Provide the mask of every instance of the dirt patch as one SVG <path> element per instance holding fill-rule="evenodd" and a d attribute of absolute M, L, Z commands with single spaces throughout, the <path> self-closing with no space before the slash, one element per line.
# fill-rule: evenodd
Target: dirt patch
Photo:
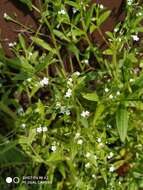
<path fill-rule="evenodd" d="M 4 49 L 6 54 L 8 57 L 12 57 L 14 55 L 9 47 L 9 43 L 13 42 L 17 40 L 17 34 L 20 32 L 24 32 L 24 28 L 14 23 L 5 21 L 3 17 L 4 13 L 6 13 L 11 16 L 16 18 L 19 22 L 26 26 L 31 28 L 31 29 L 36 31 L 37 25 L 36 13 L 28 10 L 27 7 L 17 1 L 13 0 L 1 0 L 0 3 L 0 41 Z M 124 9 L 124 2 L 126 1 L 120 0 L 111 0 L 113 1 L 105 0 L 92 0 L 91 3 L 91 7 L 93 3 L 97 3 L 102 4 L 106 7 L 112 10 L 112 12 L 109 18 L 104 23 L 101 27 L 101 30 L 104 35 L 106 31 L 112 31 L 115 26 L 116 23 L 124 20 L 125 16 L 123 9 Z M 100 47 L 104 47 L 105 43 L 103 39 L 100 34 L 96 31 L 91 35 L 93 42 L 97 43 Z M 35 0 L 34 2 L 36 5 L 39 1 Z"/>

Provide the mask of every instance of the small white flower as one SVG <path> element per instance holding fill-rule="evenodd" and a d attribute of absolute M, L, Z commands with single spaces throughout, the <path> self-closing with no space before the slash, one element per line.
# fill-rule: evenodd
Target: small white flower
<path fill-rule="evenodd" d="M 36 131 L 37 133 L 41 133 L 42 131 L 42 127 L 41 126 L 37 128 Z"/>
<path fill-rule="evenodd" d="M 18 107 L 17 113 L 20 115 L 22 115 L 24 112 L 23 108 L 21 106 L 19 109 Z"/>
<path fill-rule="evenodd" d="M 139 16 L 142 16 L 142 13 L 140 12 L 135 15 Z"/>
<path fill-rule="evenodd" d="M 139 37 L 136 35 L 132 35 L 133 40 L 135 41 L 139 41 Z"/>
<path fill-rule="evenodd" d="M 24 122 L 22 125 L 21 123 L 21 128 L 23 128 L 23 130 L 26 126 L 26 124 Z"/>
<path fill-rule="evenodd" d="M 67 109 L 65 112 L 66 115 L 70 115 L 70 110 Z"/>
<path fill-rule="evenodd" d="M 102 141 L 101 137 L 100 139 L 99 137 L 97 140 L 98 143 L 101 143 Z"/>
<path fill-rule="evenodd" d="M 59 12 L 58 10 L 58 14 L 61 15 L 65 15 L 66 13 L 67 12 L 63 9 L 62 8 Z"/>
<path fill-rule="evenodd" d="M 72 78 L 69 78 L 67 82 L 68 85 L 71 86 L 74 84 L 71 82 L 73 82 Z"/>
<path fill-rule="evenodd" d="M 109 159 L 110 159 L 114 156 L 113 152 L 110 152 L 108 156 L 106 157 Z"/>
<path fill-rule="evenodd" d="M 32 81 L 32 78 L 28 78 L 27 81 L 30 82 Z"/>
<path fill-rule="evenodd" d="M 118 30 L 118 28 L 114 28 L 114 29 L 115 34 Z"/>
<path fill-rule="evenodd" d="M 14 47 L 17 43 L 15 42 L 11 42 L 7 45 L 10 47 Z"/>
<path fill-rule="evenodd" d="M 87 168 L 90 168 L 91 164 L 89 162 L 85 164 L 86 169 Z"/>
<path fill-rule="evenodd" d="M 130 78 L 132 79 L 129 79 L 129 82 L 134 82 L 134 79 Z"/>
<path fill-rule="evenodd" d="M 115 167 L 113 166 L 112 165 L 109 169 L 109 172 L 114 172 L 115 171 Z"/>
<path fill-rule="evenodd" d="M 42 131 L 45 132 L 49 129 L 45 126 L 43 128 L 42 126 Z"/>
<path fill-rule="evenodd" d="M 109 128 L 109 129 L 113 127 L 109 124 L 107 124 L 107 128 Z"/>
<path fill-rule="evenodd" d="M 76 10 L 78 9 L 74 8 L 72 10 L 74 14 L 78 11 Z"/>
<path fill-rule="evenodd" d="M 127 3 L 129 5 L 131 5 L 133 0 L 128 0 Z"/>
<path fill-rule="evenodd" d="M 82 111 L 81 116 L 85 118 L 85 117 L 89 117 L 90 113 L 89 111 Z"/>
<path fill-rule="evenodd" d="M 96 179 L 96 175 L 94 174 L 92 174 L 92 178 Z"/>
<path fill-rule="evenodd" d="M 107 88 L 105 88 L 105 92 L 107 92 L 108 94 L 109 90 L 108 88 Z"/>
<path fill-rule="evenodd" d="M 75 135 L 75 139 L 78 139 L 80 137 L 80 133 L 76 133 Z"/>
<path fill-rule="evenodd" d="M 46 77 L 44 77 L 40 82 L 40 84 L 43 88 L 46 84 L 47 86 L 49 82 L 49 79 Z"/>
<path fill-rule="evenodd" d="M 83 144 L 83 140 L 81 139 L 80 138 L 77 142 L 77 144 L 82 145 Z"/>
<path fill-rule="evenodd" d="M 3 16 L 5 19 L 9 16 L 8 15 L 7 13 L 4 13 Z"/>
<path fill-rule="evenodd" d="M 114 97 L 111 93 L 109 96 L 109 99 L 113 99 Z"/>
<path fill-rule="evenodd" d="M 82 63 L 85 63 L 87 66 L 89 64 L 89 60 L 85 59 L 86 60 L 82 60 Z"/>
<path fill-rule="evenodd" d="M 72 93 L 72 90 L 70 89 L 68 89 L 65 95 L 66 99 L 67 98 L 71 97 Z"/>
<path fill-rule="evenodd" d="M 51 149 L 54 153 L 57 149 L 58 148 L 54 145 L 53 146 L 52 144 Z"/>
<path fill-rule="evenodd" d="M 116 95 L 118 95 L 116 96 L 120 95 L 120 91 L 117 91 Z"/>
<path fill-rule="evenodd" d="M 85 156 L 87 158 L 89 158 L 91 155 L 91 153 L 87 152 Z"/>
<path fill-rule="evenodd" d="M 101 4 L 99 5 L 100 9 L 103 9 L 105 7 Z"/>
<path fill-rule="evenodd" d="M 101 142 L 100 144 L 99 142 L 99 148 L 103 148 L 104 146 L 105 145 Z"/>
<path fill-rule="evenodd" d="M 76 70 L 75 75 L 79 76 L 81 74 L 79 73 L 81 72 L 77 71 Z"/>

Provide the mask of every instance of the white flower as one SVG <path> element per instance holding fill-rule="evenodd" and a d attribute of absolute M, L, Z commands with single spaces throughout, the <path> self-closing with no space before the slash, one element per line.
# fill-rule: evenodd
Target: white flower
<path fill-rule="evenodd" d="M 91 155 L 91 153 L 87 152 L 85 156 L 87 158 L 89 158 Z"/>
<path fill-rule="evenodd" d="M 120 91 L 117 91 L 116 95 L 120 95 Z"/>
<path fill-rule="evenodd" d="M 128 0 L 127 3 L 129 5 L 131 5 L 133 0 Z"/>
<path fill-rule="evenodd" d="M 62 8 L 59 12 L 58 10 L 58 14 L 61 15 L 65 15 L 66 13 L 67 12 L 63 9 Z"/>
<path fill-rule="evenodd" d="M 129 79 L 129 82 L 134 82 L 134 79 L 130 78 L 132 79 Z"/>
<path fill-rule="evenodd" d="M 50 80 L 46 77 L 44 77 L 40 82 L 40 84 L 42 87 L 46 85 L 48 85 L 49 81 Z"/>
<path fill-rule="evenodd" d="M 102 141 L 101 137 L 100 139 L 99 137 L 97 140 L 98 143 L 101 143 Z"/>
<path fill-rule="evenodd" d="M 99 5 L 100 9 L 103 9 L 105 7 L 101 4 Z"/>
<path fill-rule="evenodd" d="M 118 28 L 114 28 L 114 29 L 115 34 L 118 30 Z"/>
<path fill-rule="evenodd" d="M 104 144 L 103 143 L 99 143 L 99 148 L 103 148 L 104 146 Z"/>
<path fill-rule="evenodd" d="M 139 41 L 139 37 L 136 35 L 132 35 L 133 40 L 135 41 Z"/>
<path fill-rule="evenodd" d="M 72 93 L 72 90 L 70 89 L 68 89 L 65 95 L 66 99 L 67 98 L 71 97 Z"/>
<path fill-rule="evenodd" d="M 92 174 L 92 178 L 96 179 L 96 175 L 94 174 Z"/>
<path fill-rule="evenodd" d="M 32 78 L 28 78 L 27 81 L 30 82 L 32 81 Z"/>
<path fill-rule="evenodd" d="M 105 92 L 107 92 L 108 94 L 109 90 L 108 88 L 107 88 L 105 88 Z"/>
<path fill-rule="evenodd" d="M 107 124 L 107 128 L 109 128 L 109 129 L 113 127 L 109 124 Z"/>
<path fill-rule="evenodd" d="M 75 75 L 79 76 L 81 74 L 79 73 L 81 72 L 77 71 L 76 70 Z"/>
<path fill-rule="evenodd" d="M 41 126 L 36 129 L 37 133 L 41 133 L 42 131 L 42 127 Z"/>
<path fill-rule="evenodd" d="M 142 13 L 140 12 L 135 15 L 139 16 L 142 16 Z"/>
<path fill-rule="evenodd" d="M 3 16 L 5 19 L 9 16 L 8 15 L 7 13 L 4 13 Z"/>
<path fill-rule="evenodd" d="M 89 64 L 89 60 L 85 59 L 86 60 L 82 60 L 82 63 L 84 63 L 88 65 Z"/>
<path fill-rule="evenodd" d="M 19 109 L 18 107 L 17 113 L 20 115 L 22 115 L 24 112 L 23 108 L 21 106 Z"/>
<path fill-rule="evenodd" d="M 106 157 L 109 159 L 111 159 L 113 156 L 114 155 L 113 152 L 110 152 L 108 156 Z"/>
<path fill-rule="evenodd" d="M 80 138 L 77 142 L 77 144 L 82 145 L 83 144 L 83 140 L 81 139 Z"/>
<path fill-rule="evenodd" d="M 87 168 L 90 168 L 91 164 L 89 162 L 85 164 L 86 169 Z"/>
<path fill-rule="evenodd" d="M 78 139 L 80 137 L 80 133 L 76 133 L 75 135 L 75 139 Z"/>
<path fill-rule="evenodd" d="M 54 153 L 57 149 L 58 148 L 54 145 L 53 146 L 52 144 L 51 149 Z"/>
<path fill-rule="evenodd" d="M 21 123 L 21 128 L 23 128 L 23 130 L 26 126 L 26 124 L 24 122 L 22 125 Z"/>
<path fill-rule="evenodd" d="M 111 93 L 109 96 L 109 99 L 113 99 L 114 97 Z"/>
<path fill-rule="evenodd" d="M 110 172 L 114 172 L 115 171 L 115 167 L 113 166 L 112 165 L 109 169 Z"/>
<path fill-rule="evenodd" d="M 49 129 L 45 126 L 43 128 L 42 126 L 42 131 L 45 132 Z"/>
<path fill-rule="evenodd" d="M 78 9 L 74 8 L 72 10 L 74 14 L 78 11 L 76 10 Z"/>
<path fill-rule="evenodd" d="M 68 85 L 71 86 L 74 84 L 71 82 L 73 82 L 72 78 L 69 78 L 67 82 Z"/>
<path fill-rule="evenodd" d="M 66 115 L 70 115 L 70 110 L 67 109 L 65 113 Z"/>
<path fill-rule="evenodd" d="M 16 42 L 12 42 L 8 44 L 10 48 L 11 47 L 14 47 L 17 43 Z"/>
<path fill-rule="evenodd" d="M 85 117 L 89 117 L 90 113 L 89 111 L 82 111 L 81 116 L 85 118 Z"/>

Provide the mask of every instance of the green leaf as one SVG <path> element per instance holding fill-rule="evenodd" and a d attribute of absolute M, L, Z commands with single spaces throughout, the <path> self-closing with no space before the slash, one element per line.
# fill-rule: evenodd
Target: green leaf
<path fill-rule="evenodd" d="M 16 119 L 16 116 L 14 112 L 6 105 L 1 101 L 0 104 L 0 110 L 1 110 L 12 118 L 15 119 Z"/>
<path fill-rule="evenodd" d="M 116 123 L 119 135 L 122 142 L 124 142 L 126 138 L 127 134 L 128 126 L 128 112 L 126 107 L 124 106 L 126 105 L 120 105 L 117 110 L 116 115 Z"/>
<path fill-rule="evenodd" d="M 18 34 L 19 41 L 22 48 L 26 53 L 26 46 L 24 38 L 21 34 Z"/>
<path fill-rule="evenodd" d="M 100 118 L 105 108 L 103 104 L 100 103 L 100 105 L 99 103 L 96 109 L 96 111 L 94 115 L 93 122 L 93 128 L 96 124 L 96 123 Z"/>
<path fill-rule="evenodd" d="M 94 93 L 82 93 L 83 98 L 88 99 L 86 100 L 98 102 L 99 100 L 99 98 L 97 94 L 95 93 L 97 92 L 92 92 Z"/>
<path fill-rule="evenodd" d="M 80 52 L 78 48 L 73 44 L 69 44 L 68 46 L 68 50 L 74 54 L 76 56 L 77 60 L 79 60 L 79 56 Z"/>
<path fill-rule="evenodd" d="M 17 141 L 13 141 L 13 142 L 8 143 L 4 145 L 0 146 L 0 166 L 5 167 L 12 165 L 22 164 L 22 163 L 26 162 L 26 157 L 23 152 L 22 152 L 15 146 L 19 143 Z"/>
<path fill-rule="evenodd" d="M 54 52 L 52 53 L 57 54 L 56 49 L 51 47 L 50 45 L 43 40 L 37 37 L 31 37 L 32 41 L 43 48 L 49 51 L 50 52 Z"/>
<path fill-rule="evenodd" d="M 109 16 L 111 11 L 109 10 L 107 11 L 106 11 L 100 15 L 100 16 L 97 20 L 97 26 L 100 26 Z"/>
<path fill-rule="evenodd" d="M 53 32 L 55 35 L 55 37 L 56 35 L 59 39 L 64 40 L 68 42 L 70 41 L 63 32 L 59 31 L 54 29 Z"/>

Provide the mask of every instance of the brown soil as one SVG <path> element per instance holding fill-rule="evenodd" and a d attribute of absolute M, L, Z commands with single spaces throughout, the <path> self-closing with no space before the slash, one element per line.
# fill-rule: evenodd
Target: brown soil
<path fill-rule="evenodd" d="M 17 40 L 17 35 L 20 31 L 24 32 L 23 28 L 14 23 L 5 21 L 3 17 L 4 13 L 6 13 L 11 16 L 16 17 L 16 21 L 17 20 L 26 26 L 30 27 L 34 30 L 36 30 L 37 26 L 36 14 L 33 12 L 28 11 L 27 7 L 23 5 L 17 1 L 13 0 L 0 0 L 0 41 L 5 51 L 5 52 L 8 57 L 12 57 L 13 55 L 8 45 L 11 42 L 13 42 Z M 111 0 L 113 1 L 105 0 L 92 0 L 91 3 L 100 3 L 104 5 L 106 7 L 112 10 L 112 14 L 111 15 L 101 27 L 101 30 L 104 35 L 106 31 L 112 31 L 114 27 L 117 22 L 124 20 L 125 15 L 124 14 L 123 9 L 124 5 L 123 4 L 124 0 Z M 93 32 L 93 33 L 91 37 L 95 43 L 99 44 L 99 45 L 104 47 L 105 43 L 103 39 L 100 34 L 97 31 Z M 39 1 L 35 0 L 34 3 L 38 2 Z"/>

